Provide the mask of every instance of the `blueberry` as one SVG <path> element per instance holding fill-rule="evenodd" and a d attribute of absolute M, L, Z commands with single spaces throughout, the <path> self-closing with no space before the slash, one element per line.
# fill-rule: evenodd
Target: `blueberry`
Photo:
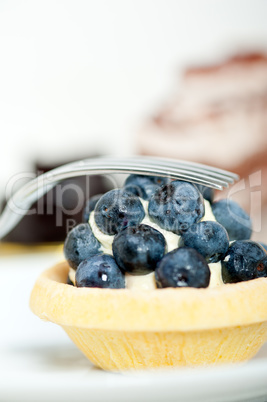
<path fill-rule="evenodd" d="M 151 272 L 155 270 L 157 262 L 162 258 L 165 252 L 166 243 L 163 235 L 157 230 L 145 224 L 139 224 L 141 225 L 127 227 L 115 235 L 112 247 L 115 260 L 121 269 L 125 272 L 131 273 L 133 275 L 143 275 Z"/>
<path fill-rule="evenodd" d="M 94 255 L 102 253 L 101 249 L 101 245 L 94 235 L 89 224 L 87 223 L 81 223 L 72 229 L 68 234 L 65 241 L 64 247 L 64 251 L 65 257 L 72 268 L 75 269 L 77 268 L 81 261 Z"/>
<path fill-rule="evenodd" d="M 198 223 L 191 225 L 189 229 L 181 235 L 179 242 L 179 246 L 184 246 L 193 248 L 199 252 L 206 260 L 209 263 L 213 263 L 217 262 L 223 258 L 228 249 L 229 245 L 229 238 L 226 229 L 220 224 L 216 222 L 212 221 L 203 221 Z"/>
<path fill-rule="evenodd" d="M 186 182 L 177 180 L 157 189 L 155 193 L 151 198 L 149 202 L 148 211 L 150 218 L 162 228 L 179 234 L 188 229 L 193 224 L 199 221 L 204 216 L 205 210 L 203 198 L 198 189 L 193 184 Z"/>
<path fill-rule="evenodd" d="M 155 275 L 157 287 L 161 288 L 170 287 L 187 287 L 204 288 L 208 287 L 210 279 L 210 269 L 204 257 L 195 250 L 191 248 L 181 247 L 166 254 L 159 262 L 155 271 Z"/>
<path fill-rule="evenodd" d="M 125 288 L 125 278 L 123 274 L 117 265 L 113 257 L 106 254 L 97 255 L 85 260 L 80 263 L 76 272 L 75 278 L 77 287 L 86 287 L 109 288 L 117 289 L 121 288 Z"/>
<path fill-rule="evenodd" d="M 265 250 L 267 253 L 267 245 L 265 243 L 259 242 L 258 242 Z"/>
<path fill-rule="evenodd" d="M 215 192 L 213 188 L 208 187 L 204 185 L 198 184 L 195 183 L 195 185 L 199 190 L 203 197 L 205 199 L 211 203 L 212 205 L 214 198 L 214 194 Z"/>
<path fill-rule="evenodd" d="M 127 226 L 139 224 L 145 216 L 145 212 L 142 203 L 138 197 L 129 193 L 123 189 L 115 189 L 106 193 L 100 198 L 95 207 L 95 220 L 96 224 L 101 231 L 106 234 L 111 235 L 115 234 Z"/>
<path fill-rule="evenodd" d="M 152 176 L 137 175 L 131 174 L 126 180 L 124 186 L 127 192 L 129 192 L 138 196 L 146 200 L 150 199 L 151 195 L 155 192 L 158 187 L 162 185 L 167 184 L 168 180 L 167 178 Z"/>
<path fill-rule="evenodd" d="M 258 243 L 248 240 L 240 240 L 232 243 L 229 248 L 222 263 L 222 276 L 224 283 L 233 283 L 250 280 L 261 277 L 267 277 L 267 254 L 263 247 Z"/>
<path fill-rule="evenodd" d="M 223 199 L 212 204 L 212 211 L 216 219 L 219 223 L 225 227 L 228 233 L 230 241 L 237 240 L 245 240 L 250 239 L 252 230 L 252 224 L 249 216 L 236 202 L 229 199 Z"/>
<path fill-rule="evenodd" d="M 93 196 L 88 200 L 87 201 L 83 211 L 83 220 L 84 222 L 88 222 L 90 214 L 94 209 L 96 204 L 100 198 L 101 198 L 102 194 L 98 194 Z"/>

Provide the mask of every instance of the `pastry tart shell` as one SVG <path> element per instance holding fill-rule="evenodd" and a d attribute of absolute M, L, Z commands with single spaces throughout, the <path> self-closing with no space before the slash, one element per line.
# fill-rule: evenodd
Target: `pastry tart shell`
<path fill-rule="evenodd" d="M 116 370 L 205 365 L 245 361 L 254 356 L 267 339 L 267 277 L 234 284 L 229 284 L 214 288 L 201 289 L 189 288 L 170 288 L 150 290 L 79 288 L 66 284 L 69 268 L 67 262 L 62 262 L 43 272 L 37 280 L 33 289 L 30 300 L 30 306 L 33 312 L 42 319 L 53 322 L 61 326 L 78 347 L 95 365 L 108 370 Z"/>

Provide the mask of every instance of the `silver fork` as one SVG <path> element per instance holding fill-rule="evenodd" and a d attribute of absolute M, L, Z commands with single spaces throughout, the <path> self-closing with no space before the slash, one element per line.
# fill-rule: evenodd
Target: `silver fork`
<path fill-rule="evenodd" d="M 86 175 L 94 175 L 120 173 L 150 175 L 164 177 L 168 177 L 171 179 L 178 179 L 188 181 L 221 190 L 238 179 L 238 175 L 224 170 L 196 163 L 186 161 L 162 158 L 150 157 L 133 156 L 128 158 L 114 157 L 103 157 L 86 159 L 63 165 L 59 167 L 41 175 L 30 181 L 19 189 L 8 201 L 4 210 L 0 217 L 0 239 L 10 232 L 28 211 L 33 203 L 45 194 L 57 184 L 63 180 L 74 177 Z"/>

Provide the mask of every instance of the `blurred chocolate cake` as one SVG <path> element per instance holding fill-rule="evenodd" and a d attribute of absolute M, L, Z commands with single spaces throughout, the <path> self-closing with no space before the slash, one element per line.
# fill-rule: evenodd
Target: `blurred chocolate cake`
<path fill-rule="evenodd" d="M 260 53 L 250 53 L 233 57 L 217 65 L 187 69 L 183 75 L 179 87 L 170 100 L 153 116 L 146 122 L 138 134 L 137 144 L 139 152 L 143 154 L 158 155 L 194 161 L 211 165 L 230 170 L 239 174 L 241 178 L 246 178 L 253 173 L 260 171 L 262 183 L 267 181 L 267 55 Z M 262 201 L 267 204 L 267 185 L 265 191 L 262 186 Z"/>
<path fill-rule="evenodd" d="M 96 175 L 94 176 L 81 176 L 65 180 L 56 185 L 55 187 L 33 204 L 30 210 L 17 225 L 3 240 L 3 242 L 20 243 L 20 244 L 31 245 L 45 243 L 63 242 L 68 231 L 75 225 L 83 221 L 83 210 L 88 199 L 92 196 L 106 192 L 110 189 L 110 185 L 103 176 Z M 37 176 L 66 163 L 73 162 L 69 160 L 58 164 L 47 164 L 43 162 L 36 162 L 34 169 Z M 2 209 L 6 202 L 2 201 Z"/>

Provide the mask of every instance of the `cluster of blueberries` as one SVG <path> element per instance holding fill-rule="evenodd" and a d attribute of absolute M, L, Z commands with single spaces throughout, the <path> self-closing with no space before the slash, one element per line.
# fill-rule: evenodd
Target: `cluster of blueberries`
<path fill-rule="evenodd" d="M 70 265 L 76 272 L 75 277 L 76 287 L 125 288 L 125 272 L 134 275 L 144 275 L 154 271 L 157 287 L 189 287 L 204 288 L 209 285 L 210 271 L 208 263 L 222 262 L 222 276 L 224 283 L 234 283 L 267 276 L 267 260 L 266 245 L 249 240 L 252 231 L 250 218 L 238 204 L 228 199 L 213 202 L 214 193 L 211 188 L 179 180 L 171 181 L 165 178 L 137 175 L 129 175 L 122 189 L 114 189 L 101 196 L 91 197 L 84 210 L 84 223 L 79 224 L 68 233 L 64 247 L 64 254 Z M 148 216 L 161 228 L 179 235 L 179 241 L 175 250 L 168 252 L 164 235 L 150 225 L 141 223 L 146 215 L 141 199 L 148 201 Z M 100 243 L 94 235 L 88 222 L 90 213 L 94 210 L 95 222 L 100 231 L 107 235 L 114 235 L 112 246 L 113 256 L 103 253 Z M 205 213 L 204 197 L 210 202 L 212 210 L 217 222 L 211 221 L 201 221 Z"/>

